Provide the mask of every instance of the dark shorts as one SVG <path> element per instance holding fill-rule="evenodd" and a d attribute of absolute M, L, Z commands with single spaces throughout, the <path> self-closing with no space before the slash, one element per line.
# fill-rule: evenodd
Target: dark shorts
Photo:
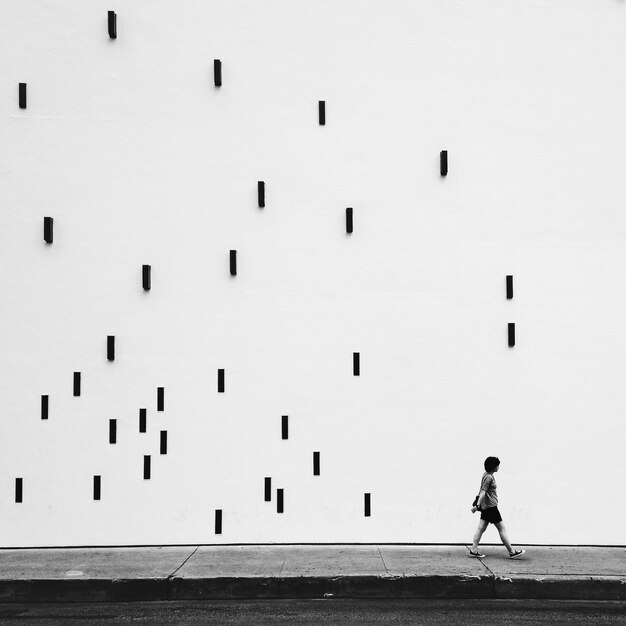
<path fill-rule="evenodd" d="M 499 511 L 497 507 L 490 507 L 481 511 L 481 519 L 494 524 L 501 522 L 502 518 Z"/>

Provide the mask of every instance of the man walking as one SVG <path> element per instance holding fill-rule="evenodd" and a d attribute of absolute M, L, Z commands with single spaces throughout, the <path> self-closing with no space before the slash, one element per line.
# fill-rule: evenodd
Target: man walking
<path fill-rule="evenodd" d="M 481 510 L 481 518 L 477 529 L 474 535 L 469 557 L 483 558 L 487 556 L 478 551 L 478 545 L 483 534 L 489 523 L 493 523 L 496 527 L 499 533 L 501 541 L 507 549 L 511 559 L 518 558 L 526 552 L 525 550 L 517 550 L 513 549 L 509 541 L 503 521 L 497 506 L 498 502 L 494 473 L 499 470 L 500 460 L 496 457 L 488 457 L 484 463 L 485 472 L 482 477 L 480 490 L 477 503 L 471 510 L 474 514 L 477 510 Z"/>

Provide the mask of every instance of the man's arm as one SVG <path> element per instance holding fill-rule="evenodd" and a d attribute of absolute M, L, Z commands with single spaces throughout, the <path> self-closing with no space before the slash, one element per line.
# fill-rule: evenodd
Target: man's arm
<path fill-rule="evenodd" d="M 472 513 L 477 512 L 475 511 L 480 510 L 486 494 L 485 490 L 481 490 L 479 494 L 477 505 L 471 508 Z"/>
<path fill-rule="evenodd" d="M 485 490 L 481 490 L 479 496 L 476 509 L 477 508 L 478 509 L 482 508 L 482 505 L 484 501 L 486 495 L 486 491 Z"/>

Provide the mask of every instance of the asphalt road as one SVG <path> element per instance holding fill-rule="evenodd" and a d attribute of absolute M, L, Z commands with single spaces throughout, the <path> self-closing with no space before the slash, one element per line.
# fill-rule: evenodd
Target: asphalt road
<path fill-rule="evenodd" d="M 43 624 L 47 625 L 81 623 L 88 620 L 90 625 L 135 624 L 273 624 L 277 623 L 294 624 L 390 624 L 461 624 L 465 625 L 508 624 L 569 624 L 626 624 L 626 602 L 502 600 L 429 600 L 322 599 L 314 600 L 181 601 L 161 602 L 32 604 L 0 604 L 0 624 Z"/>

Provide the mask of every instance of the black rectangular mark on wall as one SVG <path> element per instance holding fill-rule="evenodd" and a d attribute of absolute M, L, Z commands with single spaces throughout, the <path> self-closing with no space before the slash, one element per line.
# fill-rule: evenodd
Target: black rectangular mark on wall
<path fill-rule="evenodd" d="M 319 101 L 318 103 L 319 121 L 319 125 L 325 125 L 325 101 Z"/>
<path fill-rule="evenodd" d="M 216 87 L 222 87 L 222 65 L 221 60 L 215 58 L 214 63 L 214 83 Z"/>
<path fill-rule="evenodd" d="M 360 353 L 354 351 L 353 356 L 353 373 L 356 377 L 360 375 Z"/>
<path fill-rule="evenodd" d="M 225 384 L 225 370 L 223 369 L 218 369 L 218 392 L 222 393 L 224 392 Z"/>
<path fill-rule="evenodd" d="M 368 517 L 371 516 L 371 494 L 369 493 L 365 493 L 364 496 L 364 516 Z"/>
<path fill-rule="evenodd" d="M 96 500 L 100 500 L 101 498 L 101 476 L 99 475 L 94 475 L 93 480 L 93 499 Z"/>
<path fill-rule="evenodd" d="M 53 241 L 53 217 L 44 217 L 44 241 L 50 245 Z"/>
<path fill-rule="evenodd" d="M 320 451 L 313 452 L 313 474 L 316 475 L 320 475 L 320 453 Z"/>
<path fill-rule="evenodd" d="M 107 360 L 110 361 L 114 361 L 115 359 L 115 336 L 107 336 Z"/>
<path fill-rule="evenodd" d="M 515 323 L 508 323 L 508 343 L 509 347 L 514 347 L 515 345 Z"/>
<path fill-rule="evenodd" d="M 147 415 L 147 409 L 143 408 L 142 408 L 140 409 L 139 410 L 139 432 L 141 433 L 145 433 L 146 431 Z"/>
<path fill-rule="evenodd" d="M 108 11 L 108 32 L 110 39 L 117 39 L 117 28 L 116 13 L 113 11 Z"/>
<path fill-rule="evenodd" d="M 222 510 L 217 509 L 219 510 L 215 510 L 215 534 L 222 534 Z"/>
<path fill-rule="evenodd" d="M 237 273 L 237 251 L 235 250 L 230 250 L 230 274 L 234 277 Z"/>
<path fill-rule="evenodd" d="M 271 477 L 265 477 L 264 482 L 264 501 L 267 502 L 271 501 Z"/>
<path fill-rule="evenodd" d="M 346 209 L 346 232 L 348 233 L 352 233 L 353 231 L 353 208 L 349 207 L 347 208 Z"/>
<path fill-rule="evenodd" d="M 142 285 L 144 290 L 148 292 L 151 288 L 151 266 L 143 264 L 142 267 Z"/>
<path fill-rule="evenodd" d="M 507 275 L 506 278 L 506 295 L 507 299 L 512 299 L 513 297 L 513 276 L 511 275 Z"/>
<path fill-rule="evenodd" d="M 163 455 L 167 454 L 167 431 L 160 431 L 160 454 Z"/>
<path fill-rule="evenodd" d="M 116 419 L 110 419 L 109 422 L 109 443 L 111 444 L 115 444 L 116 442 L 117 428 Z"/>
<path fill-rule="evenodd" d="M 27 83 L 19 83 L 19 109 L 27 109 Z"/>
<path fill-rule="evenodd" d="M 146 479 L 150 479 L 151 475 L 151 459 L 150 455 L 144 455 L 144 461 L 143 478 Z"/>
<path fill-rule="evenodd" d="M 447 176 L 448 172 L 448 154 L 447 150 L 442 150 L 440 153 L 440 173 L 442 177 Z"/>
<path fill-rule="evenodd" d="M 16 478 L 15 481 L 15 502 L 18 503 L 22 503 L 23 501 L 23 478 Z"/>
<path fill-rule="evenodd" d="M 47 420 L 48 418 L 49 400 L 49 396 L 47 395 L 42 395 L 41 398 L 41 419 L 43 420 Z"/>
<path fill-rule="evenodd" d="M 277 513 L 283 513 L 284 511 L 284 489 L 277 489 Z"/>
<path fill-rule="evenodd" d="M 73 379 L 73 395 L 76 396 L 80 396 L 81 394 L 81 373 L 79 372 L 74 372 Z"/>
<path fill-rule="evenodd" d="M 288 439 L 288 417 L 287 415 L 283 415 L 281 421 L 281 438 L 284 440 Z"/>
<path fill-rule="evenodd" d="M 265 182 L 263 181 L 258 181 L 258 205 L 261 209 L 265 207 Z"/>
<path fill-rule="evenodd" d="M 164 411 L 164 387 L 158 387 L 157 390 L 157 411 Z"/>

